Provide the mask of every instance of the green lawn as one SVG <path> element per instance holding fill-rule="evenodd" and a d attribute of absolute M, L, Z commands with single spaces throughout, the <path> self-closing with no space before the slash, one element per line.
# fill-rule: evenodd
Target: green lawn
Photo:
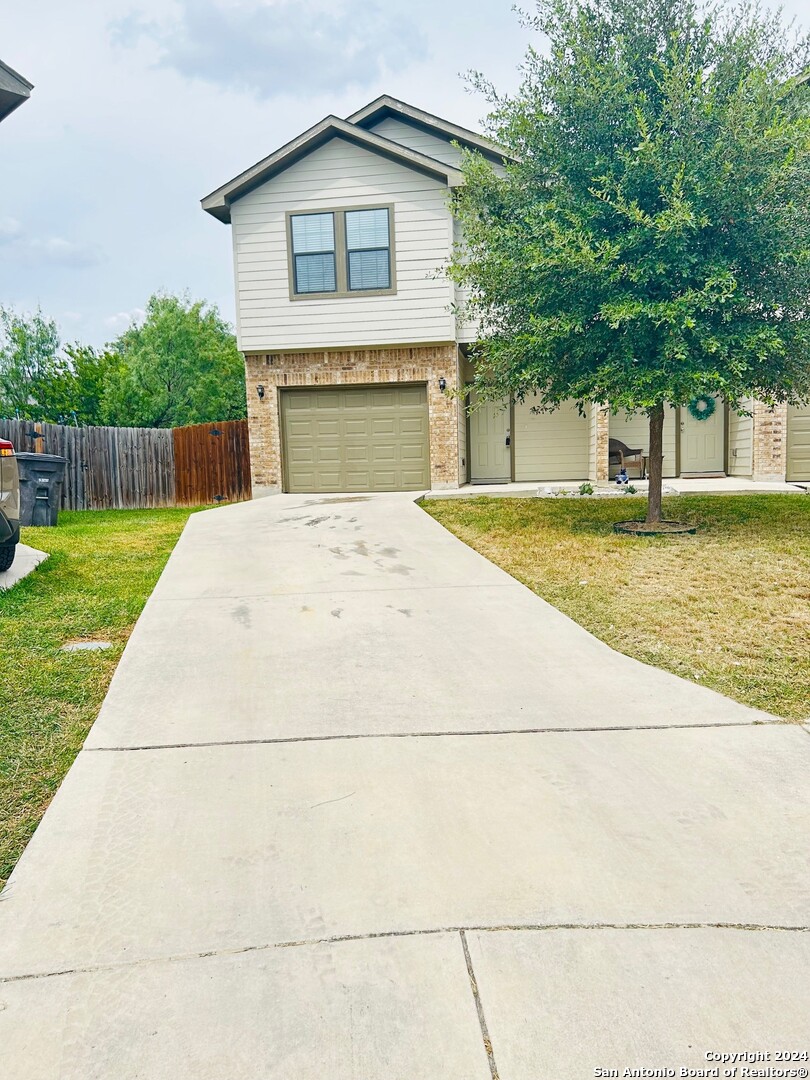
<path fill-rule="evenodd" d="M 759 495 L 689 496 L 665 499 L 665 517 L 700 523 L 696 536 L 641 538 L 615 535 L 613 521 L 643 516 L 644 501 L 638 498 L 591 500 L 485 498 L 425 501 L 424 509 L 458 536 L 619 651 L 715 689 L 731 697 L 793 721 L 810 720 L 810 496 L 763 494 Z"/>
<path fill-rule="evenodd" d="M 0 597 L 0 870 L 1 888 L 81 745 L 97 713 L 128 636 L 192 510 L 154 510 L 62 513 L 56 529 L 23 529 L 23 542 L 49 553 L 49 558 L 30 576 Z M 106 652 L 63 653 L 60 648 L 66 641 L 103 638 L 115 646 Z"/>

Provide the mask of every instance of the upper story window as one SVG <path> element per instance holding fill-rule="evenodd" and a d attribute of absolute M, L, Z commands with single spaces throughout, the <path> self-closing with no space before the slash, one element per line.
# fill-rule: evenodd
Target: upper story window
<path fill-rule="evenodd" d="M 335 225 L 333 213 L 295 215 L 291 217 L 291 232 L 294 267 L 294 292 L 301 294 L 335 292 L 337 288 L 336 271 Z"/>
<path fill-rule="evenodd" d="M 390 288 L 391 281 L 389 230 L 389 213 L 387 208 L 345 212 L 345 225 L 348 266 L 348 285 L 350 290 L 386 290 Z"/>
<path fill-rule="evenodd" d="M 288 239 L 290 258 L 290 294 L 292 299 L 355 296 L 359 294 L 375 295 L 395 292 L 393 247 L 393 207 L 384 206 L 358 209 L 336 210 L 312 213 L 288 214 Z"/>

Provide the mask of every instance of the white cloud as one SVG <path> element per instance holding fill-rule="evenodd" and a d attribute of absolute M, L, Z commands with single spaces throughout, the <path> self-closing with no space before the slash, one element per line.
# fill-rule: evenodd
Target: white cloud
<path fill-rule="evenodd" d="M 17 261 L 36 266 L 49 265 L 79 268 L 96 266 L 104 260 L 103 252 L 95 245 L 75 242 L 60 236 L 31 236 L 17 219 L 8 217 L 0 219 L 0 244 L 8 247 Z"/>
<path fill-rule="evenodd" d="M 127 329 L 131 326 L 143 322 L 146 316 L 146 310 L 136 307 L 129 311 L 122 311 L 109 316 L 104 319 L 104 325 L 114 331 L 121 332 Z"/>
<path fill-rule="evenodd" d="M 22 232 L 22 226 L 20 222 L 14 218 L 10 217 L 0 218 L 0 244 L 10 243 L 17 239 Z"/>
<path fill-rule="evenodd" d="M 103 261 L 103 256 L 99 249 L 92 245 L 74 242 L 58 236 L 52 236 L 43 238 L 34 237 L 30 239 L 22 246 L 29 256 L 36 261 L 56 265 L 68 266 L 78 268 L 95 266 Z"/>
<path fill-rule="evenodd" d="M 171 68 L 183 75 L 238 90 L 246 90 L 262 98 L 290 95 L 300 100 L 325 92 L 340 92 L 351 86 L 363 87 L 375 82 L 386 72 L 403 70 L 416 61 L 423 61 L 429 53 L 425 37 L 413 18 L 403 13 L 404 6 L 376 3 L 371 0 L 345 0 L 328 4 L 314 0 L 276 0 L 272 3 L 255 2 L 226 7 L 216 0 L 180 0 L 179 14 L 170 21 L 156 22 L 135 11 L 112 25 L 112 41 L 119 46 L 132 47 L 145 38 L 160 49 L 159 65 Z"/>

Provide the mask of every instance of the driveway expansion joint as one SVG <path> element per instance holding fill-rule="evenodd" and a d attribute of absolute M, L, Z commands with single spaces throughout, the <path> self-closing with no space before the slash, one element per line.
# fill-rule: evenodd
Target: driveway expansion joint
<path fill-rule="evenodd" d="M 467 942 L 465 931 L 461 930 L 459 934 L 471 987 L 484 1046 L 488 1061 L 492 1080 L 499 1080 L 499 1076 L 480 994 L 477 980 Z"/>
<path fill-rule="evenodd" d="M 720 730 L 740 727 L 744 728 L 759 727 L 766 729 L 777 727 L 791 728 L 801 726 L 785 720 L 776 719 L 772 722 L 748 721 L 690 723 L 662 725 L 633 725 L 586 727 L 544 727 L 532 728 L 397 732 L 346 733 L 340 734 L 230 740 L 148 744 L 128 746 L 92 746 L 82 748 L 88 752 L 121 753 L 176 749 L 226 747 L 248 745 L 279 745 L 303 743 L 389 739 L 406 739 L 551 734 L 603 733 L 637 731 L 699 730 L 703 729 Z"/>
<path fill-rule="evenodd" d="M 728 922 L 572 923 L 505 924 L 456 926 L 335 935 L 320 938 L 298 939 L 237 947 L 204 950 L 159 957 L 144 957 L 127 961 L 122 961 L 6 976 L 0 976 L 0 986 L 73 975 L 92 974 L 134 969 L 152 965 L 179 963 L 211 958 L 236 956 L 260 952 L 366 941 L 473 933 L 497 934 L 501 933 L 575 931 L 593 931 L 726 930 L 732 932 L 751 932 L 810 933 L 810 925 L 792 925 Z"/>

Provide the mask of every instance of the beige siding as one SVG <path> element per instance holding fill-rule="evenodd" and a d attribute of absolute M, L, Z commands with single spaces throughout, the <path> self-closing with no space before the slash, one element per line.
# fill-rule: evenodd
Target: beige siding
<path fill-rule="evenodd" d="M 786 478 L 791 481 L 810 481 L 810 404 L 802 406 L 790 406 L 787 411 L 787 469 Z"/>
<path fill-rule="evenodd" d="M 376 133 L 455 167 L 460 167 L 462 163 L 462 152 L 450 142 L 434 134 L 427 133 L 408 123 L 391 118 L 387 118 L 371 129 Z M 474 342 L 478 336 L 478 323 L 466 313 L 468 294 L 467 290 L 455 289 L 454 300 L 458 315 L 456 321 L 456 339 L 462 343 Z M 462 237 L 458 223 L 454 222 L 453 245 L 461 247 Z M 503 166 L 494 163 L 495 171 L 503 175 Z"/>
<path fill-rule="evenodd" d="M 461 343 L 472 343 L 477 340 L 479 332 L 479 325 L 477 320 L 471 317 L 467 309 L 469 290 L 454 286 L 454 299 L 456 314 L 455 324 L 457 340 Z M 462 231 L 459 222 L 454 219 L 453 224 L 453 243 L 455 248 L 461 248 L 463 242 Z"/>
<path fill-rule="evenodd" d="M 371 130 L 376 134 L 440 161 L 457 168 L 462 164 L 462 152 L 449 140 L 422 130 L 412 124 L 389 117 L 374 126 Z"/>
<path fill-rule="evenodd" d="M 610 415 L 610 437 L 618 439 L 631 449 L 640 448 L 645 455 L 649 453 L 649 419 L 645 413 L 631 414 L 621 409 L 617 414 Z M 664 452 L 663 477 L 676 477 L 676 442 L 677 438 L 676 419 L 676 410 L 671 406 L 666 406 L 663 434 L 663 448 Z M 611 476 L 615 475 L 616 469 L 614 465 L 611 469 Z M 631 475 L 632 467 L 628 465 L 628 475 Z"/>
<path fill-rule="evenodd" d="M 234 203 L 232 210 L 236 272 L 239 348 L 246 353 L 454 341 L 454 320 L 450 307 L 453 295 L 452 283 L 436 272 L 448 261 L 451 243 L 451 222 L 446 185 L 341 139 L 334 139 Z M 287 211 L 306 211 L 393 203 L 397 291 L 394 295 L 303 300 L 290 300 L 285 215 Z"/>
<path fill-rule="evenodd" d="M 729 447 L 728 468 L 730 476 L 751 477 L 753 470 L 753 418 L 749 416 L 740 416 L 734 411 L 730 409 L 728 431 Z M 753 401 L 749 399 L 742 403 L 748 409 L 753 408 Z"/>
<path fill-rule="evenodd" d="M 553 412 L 536 414 L 530 410 L 537 400 L 531 396 L 522 403 L 516 403 L 514 411 L 514 453 L 516 481 L 584 480 L 589 477 L 590 427 L 587 415 L 583 418 L 573 403 L 564 405 Z"/>

